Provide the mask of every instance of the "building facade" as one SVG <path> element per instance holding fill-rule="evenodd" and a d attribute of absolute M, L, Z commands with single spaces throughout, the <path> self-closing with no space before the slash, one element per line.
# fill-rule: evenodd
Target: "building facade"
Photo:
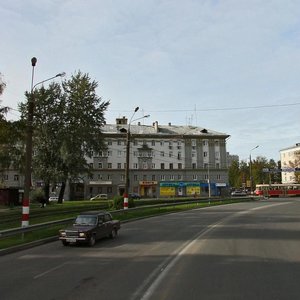
<path fill-rule="evenodd" d="M 116 124 L 106 124 L 103 129 L 107 149 L 94 154 L 88 161 L 92 170 L 92 175 L 84 178 L 84 197 L 87 198 L 104 193 L 111 197 L 115 195 L 122 195 L 125 189 L 126 154 L 129 150 L 129 193 L 138 193 L 143 197 L 163 197 L 201 195 L 220 195 L 228 186 L 228 170 L 226 148 L 226 140 L 230 135 L 199 127 L 190 126 L 160 125 L 156 122 L 151 125 L 144 125 L 140 123 L 136 125 L 128 124 L 127 119 L 123 117 L 116 120 Z"/>
<path fill-rule="evenodd" d="M 300 143 L 296 143 L 295 145 L 284 149 L 280 150 L 280 156 L 282 172 L 282 183 L 294 183 L 299 182 L 299 178 L 297 178 L 298 172 L 295 172 L 295 168 L 300 168 Z"/>

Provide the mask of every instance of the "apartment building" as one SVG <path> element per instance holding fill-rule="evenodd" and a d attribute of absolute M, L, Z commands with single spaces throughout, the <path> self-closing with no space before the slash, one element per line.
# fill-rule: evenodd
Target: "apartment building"
<path fill-rule="evenodd" d="M 228 166 L 226 148 L 226 140 L 229 135 L 204 128 L 192 126 L 161 125 L 155 122 L 151 125 L 129 124 L 126 117 L 116 119 L 116 124 L 105 124 L 102 130 L 105 138 L 106 149 L 93 154 L 93 158 L 86 158 L 92 170 L 91 175 L 81 174 L 77 182 L 68 187 L 65 194 L 65 199 L 87 199 L 98 194 L 107 194 L 110 199 L 116 195 L 122 195 L 125 189 L 125 173 L 126 165 L 127 141 L 129 137 L 129 193 L 138 193 L 144 197 L 163 197 L 201 195 L 219 195 L 226 191 L 228 184 Z M 1 174 L 1 187 L 17 188 L 21 191 L 24 184 L 24 177 L 17 171 L 9 170 Z M 33 185 L 36 187 L 44 185 L 41 181 L 36 181 L 33 177 Z"/>
<path fill-rule="evenodd" d="M 295 168 L 300 168 L 300 143 L 296 143 L 296 144 L 290 147 L 280 150 L 280 156 L 282 171 L 282 183 L 296 183 L 297 181 L 295 170 Z"/>
<path fill-rule="evenodd" d="M 168 197 L 177 196 L 203 195 L 210 192 L 214 195 L 220 195 L 228 186 L 228 170 L 226 148 L 226 140 L 229 135 L 204 128 L 192 126 L 177 126 L 170 123 L 166 125 L 159 125 L 157 121 L 151 125 L 129 124 L 126 117 L 116 119 L 116 124 L 106 124 L 103 129 L 107 149 L 94 154 L 88 161 L 92 169 L 92 175 L 84 178 L 84 197 L 88 198 L 98 194 L 105 193 L 110 197 L 123 194 L 125 186 L 126 152 L 129 152 L 129 193 L 137 193 L 145 197 L 153 197 L 164 196 Z M 129 139 L 129 151 L 127 145 L 127 139 Z"/>

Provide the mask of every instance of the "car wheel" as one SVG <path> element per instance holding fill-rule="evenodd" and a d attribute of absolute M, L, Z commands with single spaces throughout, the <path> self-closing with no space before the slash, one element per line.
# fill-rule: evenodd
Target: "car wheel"
<path fill-rule="evenodd" d="M 62 244 L 65 246 L 68 246 L 69 244 L 70 243 L 64 240 L 62 240 Z"/>
<path fill-rule="evenodd" d="M 111 231 L 110 238 L 114 239 L 112 238 L 115 238 L 117 235 L 117 231 L 118 230 L 114 229 Z"/>
<path fill-rule="evenodd" d="M 94 235 L 92 235 L 89 241 L 89 246 L 91 246 L 91 247 L 95 245 L 96 240 Z"/>

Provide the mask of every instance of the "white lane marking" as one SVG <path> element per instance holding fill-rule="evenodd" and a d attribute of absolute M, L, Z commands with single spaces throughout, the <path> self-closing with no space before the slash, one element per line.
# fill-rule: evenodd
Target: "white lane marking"
<path fill-rule="evenodd" d="M 37 279 L 44 276 L 45 275 L 46 275 L 58 269 L 62 268 L 65 264 L 66 263 L 63 263 L 59 265 L 44 272 L 37 275 L 32 278 Z"/>
<path fill-rule="evenodd" d="M 238 212 L 232 215 L 224 217 L 216 223 L 209 226 L 206 230 L 202 231 L 198 234 L 190 241 L 183 245 L 183 248 L 181 247 L 178 248 L 153 271 L 143 283 L 134 295 L 132 299 L 136 299 L 136 298 L 146 287 L 151 281 L 155 278 L 151 285 L 149 286 L 144 294 L 140 299 L 143 300 L 148 300 L 154 293 L 157 288 L 173 267 L 184 254 L 187 253 L 190 248 L 204 235 L 216 228 L 222 226 L 221 224 L 237 215 L 249 213 L 253 211 L 273 207 L 273 206 L 286 205 L 293 202 L 285 202 L 283 203 L 279 203 L 257 207 L 250 209 L 246 211 Z"/>

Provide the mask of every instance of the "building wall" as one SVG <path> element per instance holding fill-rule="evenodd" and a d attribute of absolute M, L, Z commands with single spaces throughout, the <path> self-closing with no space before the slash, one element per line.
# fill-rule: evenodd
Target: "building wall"
<path fill-rule="evenodd" d="M 280 150 L 280 153 L 281 167 L 283 170 L 287 169 L 287 170 L 293 166 L 298 168 L 300 167 L 299 162 L 299 158 L 300 158 L 298 153 L 300 153 L 300 143 L 298 143 L 291 147 L 290 147 Z M 296 173 L 292 171 L 283 172 L 285 171 L 282 172 L 282 183 L 295 183 L 296 181 Z"/>

